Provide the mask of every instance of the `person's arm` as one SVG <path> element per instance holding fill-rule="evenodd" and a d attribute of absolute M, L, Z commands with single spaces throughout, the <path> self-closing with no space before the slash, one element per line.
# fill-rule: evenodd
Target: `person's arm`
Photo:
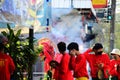
<path fill-rule="evenodd" d="M 87 60 L 89 60 L 89 56 L 90 58 L 89 53 L 93 51 L 90 47 L 89 49 L 88 49 L 84 52 L 83 53 L 83 54 Z"/>
<path fill-rule="evenodd" d="M 83 67 L 83 65 L 87 64 L 86 63 L 86 60 L 84 56 L 83 55 L 79 56 L 78 56 L 77 60 L 78 59 L 75 63 L 75 57 L 70 57 L 72 58 L 70 63 L 71 63 L 72 68 L 74 71 L 78 71 L 79 69 Z"/>
<path fill-rule="evenodd" d="M 114 59 L 113 59 L 111 60 L 110 61 L 110 75 L 114 75 L 115 73 L 116 67 L 117 67 L 116 63 Z"/>
<path fill-rule="evenodd" d="M 70 62 L 69 67 L 70 65 L 70 69 L 74 70 L 75 64 L 75 56 L 71 55 Z"/>
<path fill-rule="evenodd" d="M 108 68 L 109 70 L 110 64 L 110 59 L 108 55 L 107 54 L 103 54 L 106 55 L 105 58 L 105 63 L 103 67 L 104 68 Z"/>

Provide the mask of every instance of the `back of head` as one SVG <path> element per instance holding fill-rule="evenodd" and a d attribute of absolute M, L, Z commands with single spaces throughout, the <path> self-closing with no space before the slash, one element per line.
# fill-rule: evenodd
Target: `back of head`
<path fill-rule="evenodd" d="M 103 47 L 101 43 L 97 43 L 93 46 L 93 50 L 96 50 L 104 48 Z"/>
<path fill-rule="evenodd" d="M 0 50 L 1 52 L 4 48 L 4 44 L 0 43 Z"/>
<path fill-rule="evenodd" d="M 0 50 L 3 50 L 4 48 L 4 40 L 6 37 L 4 35 L 0 34 Z"/>
<path fill-rule="evenodd" d="M 66 43 L 64 42 L 59 42 L 57 45 L 59 51 L 61 52 L 65 52 L 66 50 Z"/>
<path fill-rule="evenodd" d="M 68 46 L 67 48 L 69 51 L 74 49 L 78 51 L 79 51 L 79 45 L 75 42 L 71 42 Z"/>

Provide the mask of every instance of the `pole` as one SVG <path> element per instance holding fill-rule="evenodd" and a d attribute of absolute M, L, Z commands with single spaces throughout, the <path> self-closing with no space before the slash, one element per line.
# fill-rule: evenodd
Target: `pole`
<path fill-rule="evenodd" d="M 34 32 L 33 26 L 32 25 L 29 29 L 29 45 L 32 50 L 35 50 L 33 48 L 33 44 Z"/>
<path fill-rule="evenodd" d="M 34 50 L 33 45 L 34 32 L 33 26 L 32 25 L 29 29 L 29 47 L 33 50 Z M 28 74 L 28 80 L 33 80 L 33 77 L 32 72 L 33 74 L 32 69 L 32 63 L 29 63 L 29 67 L 30 67 L 28 71 L 29 71 Z"/>
<path fill-rule="evenodd" d="M 116 0 L 112 0 L 111 3 L 112 1 L 111 7 L 112 11 L 111 14 L 112 18 L 110 22 L 110 50 L 111 52 L 114 47 L 114 42 L 115 36 L 114 32 L 115 28 L 115 14 L 116 4 Z"/>

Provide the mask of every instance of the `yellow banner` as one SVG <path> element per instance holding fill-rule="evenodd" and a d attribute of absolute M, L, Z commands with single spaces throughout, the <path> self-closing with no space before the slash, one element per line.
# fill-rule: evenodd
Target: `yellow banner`
<path fill-rule="evenodd" d="M 92 4 L 95 5 L 105 5 L 107 1 L 105 0 L 92 0 Z"/>

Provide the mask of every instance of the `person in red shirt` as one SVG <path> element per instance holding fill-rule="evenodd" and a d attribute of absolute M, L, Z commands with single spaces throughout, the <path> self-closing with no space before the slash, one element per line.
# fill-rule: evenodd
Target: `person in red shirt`
<path fill-rule="evenodd" d="M 110 70 L 111 80 L 120 80 L 120 69 L 119 71 L 120 67 L 119 64 L 120 66 L 120 50 L 118 49 L 113 49 L 111 53 L 111 54 L 113 58 L 110 62 Z"/>
<path fill-rule="evenodd" d="M 70 55 L 64 51 L 66 51 L 66 44 L 63 42 L 59 42 L 57 45 L 58 49 L 61 55 L 62 54 L 63 55 L 60 63 L 59 62 L 58 71 L 58 80 L 73 80 L 72 72 L 71 71 L 69 67 L 70 57 Z"/>
<path fill-rule="evenodd" d="M 91 71 L 90 71 L 92 79 L 93 80 L 108 80 L 109 78 L 109 68 L 110 60 L 108 54 L 104 53 L 103 51 L 103 47 L 101 43 L 96 43 L 93 47 L 92 49 L 88 49 L 88 50 L 84 52 L 84 55 L 89 63 Z"/>
<path fill-rule="evenodd" d="M 88 80 L 88 75 L 86 67 L 87 62 L 86 59 L 83 54 L 80 54 L 79 49 L 79 47 L 77 43 L 76 42 L 72 42 L 68 45 L 67 49 L 68 49 L 71 56 L 70 62 L 70 66 L 74 73 L 74 78 L 75 76 L 76 80 Z M 76 57 L 75 58 L 75 56 L 76 56 Z"/>
<path fill-rule="evenodd" d="M 0 36 L 0 80 L 10 80 L 11 74 L 13 74 L 14 70 L 15 70 L 15 66 L 13 61 L 11 57 L 9 55 L 5 54 L 4 50 L 6 43 L 7 42 L 3 40 L 5 40 L 5 37 L 4 36 Z"/>

